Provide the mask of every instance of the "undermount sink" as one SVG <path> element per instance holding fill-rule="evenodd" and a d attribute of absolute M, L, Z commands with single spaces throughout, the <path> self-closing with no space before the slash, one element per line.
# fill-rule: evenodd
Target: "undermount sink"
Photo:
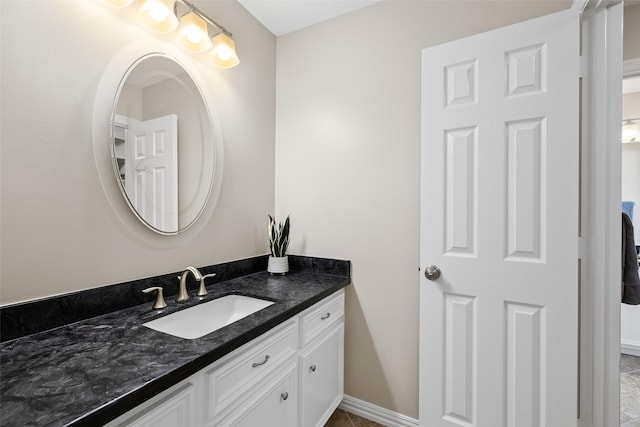
<path fill-rule="evenodd" d="M 239 295 L 229 295 L 182 310 L 143 324 L 143 326 L 165 333 L 182 338 L 193 339 L 199 338 L 273 304 L 275 302 Z"/>

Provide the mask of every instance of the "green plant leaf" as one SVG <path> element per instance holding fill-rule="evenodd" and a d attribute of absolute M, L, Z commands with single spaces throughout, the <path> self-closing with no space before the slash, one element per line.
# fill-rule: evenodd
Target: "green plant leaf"
<path fill-rule="evenodd" d="M 277 223 L 274 217 L 268 214 L 269 220 L 269 225 L 268 229 L 269 233 L 269 244 L 271 255 L 275 257 L 282 257 L 286 255 L 286 251 L 288 248 L 289 241 L 290 219 L 288 215 L 284 222 Z"/>

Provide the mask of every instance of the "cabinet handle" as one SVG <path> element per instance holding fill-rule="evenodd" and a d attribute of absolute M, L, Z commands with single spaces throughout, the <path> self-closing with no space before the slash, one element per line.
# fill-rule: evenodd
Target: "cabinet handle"
<path fill-rule="evenodd" d="M 321 320 L 325 320 L 329 318 L 331 313 L 327 312 L 329 313 L 325 313 L 327 314 L 323 316 L 322 315 Z"/>
<path fill-rule="evenodd" d="M 316 370 L 316 365 L 314 364 L 309 367 L 310 372 L 315 372 Z"/>
<path fill-rule="evenodd" d="M 259 366 L 264 365 L 270 358 L 270 356 L 269 355 L 265 355 L 265 357 L 263 361 L 259 363 L 254 363 L 253 362 L 252 367 L 255 368 Z"/>
<path fill-rule="evenodd" d="M 285 401 L 287 400 L 289 396 L 288 397 L 288 392 L 285 392 L 281 394 L 281 398 L 284 402 Z"/>

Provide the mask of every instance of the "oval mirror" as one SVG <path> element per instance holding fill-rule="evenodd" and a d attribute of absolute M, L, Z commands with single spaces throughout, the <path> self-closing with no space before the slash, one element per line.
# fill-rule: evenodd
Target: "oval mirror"
<path fill-rule="evenodd" d="M 185 230 L 197 220 L 207 203 L 213 182 L 215 163 L 213 133 L 209 111 L 199 88 L 187 70 L 176 60 L 164 54 L 154 53 L 141 57 L 129 67 L 118 87 L 112 114 L 111 151 L 114 170 L 122 193 L 136 216 L 149 228 L 161 234 L 175 234 Z"/>

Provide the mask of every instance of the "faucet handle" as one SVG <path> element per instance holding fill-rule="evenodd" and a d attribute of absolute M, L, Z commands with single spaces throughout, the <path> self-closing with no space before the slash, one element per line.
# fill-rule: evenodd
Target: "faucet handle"
<path fill-rule="evenodd" d="M 206 296 L 208 292 L 207 291 L 205 285 L 205 279 L 216 276 L 216 273 L 213 273 L 202 276 L 200 280 L 200 286 L 196 296 L 198 296 L 203 297 L 201 296 Z"/>
<path fill-rule="evenodd" d="M 162 309 L 167 307 L 167 305 L 164 299 L 163 294 L 163 288 L 161 287 L 152 287 L 142 290 L 143 293 L 149 293 L 155 291 L 157 291 L 156 300 L 153 306 L 154 311 L 155 310 Z"/>

